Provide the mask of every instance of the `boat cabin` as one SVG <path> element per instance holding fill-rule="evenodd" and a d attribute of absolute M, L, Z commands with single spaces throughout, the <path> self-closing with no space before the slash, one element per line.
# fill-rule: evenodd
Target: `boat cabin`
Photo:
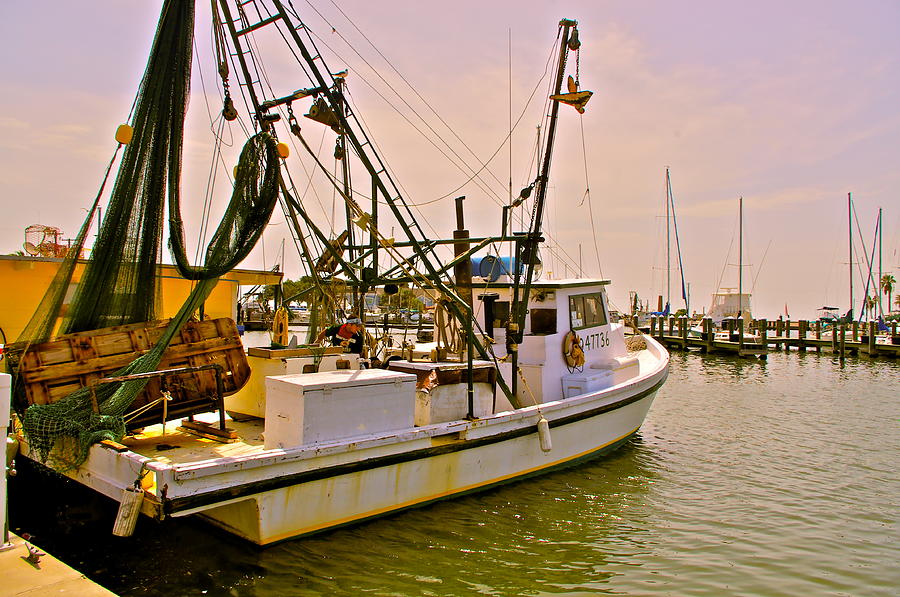
<path fill-rule="evenodd" d="M 608 387 L 627 374 L 621 370 L 624 364 L 614 356 L 626 353 L 622 328 L 611 321 L 606 290 L 609 280 L 595 279 L 565 279 L 561 280 L 539 280 L 532 284 L 521 344 L 518 348 L 518 366 L 521 371 L 516 394 L 524 405 L 548 402 Z M 508 356 L 507 332 L 513 284 L 501 280 L 479 284 L 473 293 L 477 301 L 475 308 L 485 332 L 492 340 L 493 353 L 501 360 L 500 369 L 507 379 L 511 379 L 512 365 Z M 566 353 L 571 351 L 576 337 L 583 355 L 583 362 L 568 363 Z M 498 402 L 505 400 L 498 396 Z"/>
<path fill-rule="evenodd" d="M 721 325 L 723 319 L 743 317 L 746 322 L 752 319 L 751 308 L 751 293 L 738 293 L 736 289 L 730 288 L 725 288 L 722 292 L 718 292 L 713 294 L 710 308 L 707 316 L 710 317 L 717 326 Z"/>

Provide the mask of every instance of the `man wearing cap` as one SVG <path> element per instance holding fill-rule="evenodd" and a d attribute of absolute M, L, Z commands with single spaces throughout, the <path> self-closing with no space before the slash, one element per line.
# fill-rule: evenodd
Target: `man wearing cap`
<path fill-rule="evenodd" d="M 361 354 L 363 346 L 362 323 L 359 318 L 350 318 L 343 324 L 334 325 L 323 330 L 316 339 L 317 344 L 327 337 L 331 340 L 332 345 L 337 346 L 345 346 L 350 353 Z"/>

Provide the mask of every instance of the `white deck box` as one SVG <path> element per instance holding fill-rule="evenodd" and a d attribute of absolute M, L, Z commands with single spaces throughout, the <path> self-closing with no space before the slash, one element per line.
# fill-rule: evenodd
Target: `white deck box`
<path fill-rule="evenodd" d="M 420 426 L 463 419 L 468 415 L 467 377 L 467 363 L 449 362 L 425 362 L 395 361 L 389 364 L 389 370 L 415 374 L 418 380 L 415 408 L 415 425 Z M 496 373 L 494 365 L 486 361 L 475 361 L 473 365 L 473 414 L 477 419 L 493 414 Z"/>
<path fill-rule="evenodd" d="M 266 377 L 266 394 L 265 449 L 290 448 L 317 443 L 324 443 L 351 437 L 413 428 L 416 376 L 380 369 L 367 370 L 348 370 Z"/>
<path fill-rule="evenodd" d="M 611 370 L 600 370 L 586 369 L 581 373 L 567 374 L 562 377 L 562 383 L 563 397 L 568 398 L 605 389 L 614 385 L 614 372 Z"/>
<path fill-rule="evenodd" d="M 317 367 L 319 371 L 330 371 L 338 369 L 338 362 L 343 361 L 342 365 L 351 369 L 359 369 L 359 356 L 351 353 L 327 354 L 317 358 L 309 356 L 286 358 L 273 358 L 249 355 L 248 360 L 252 372 L 249 379 L 243 388 L 234 394 L 225 398 L 226 411 L 233 413 L 261 418 L 265 416 L 266 406 L 266 395 L 265 378 L 271 376 L 277 376 L 303 373 L 305 367 Z"/>

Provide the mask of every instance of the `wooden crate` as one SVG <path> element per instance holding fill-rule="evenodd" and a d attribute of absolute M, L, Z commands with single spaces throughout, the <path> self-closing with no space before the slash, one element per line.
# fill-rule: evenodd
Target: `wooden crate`
<path fill-rule="evenodd" d="M 166 329 L 168 320 L 112 327 L 60 336 L 51 341 L 33 346 L 23 355 L 19 370 L 25 385 L 28 404 L 43 404 L 52 403 L 101 378 L 114 375 L 116 371 L 150 350 Z M 173 339 L 156 370 L 217 363 L 223 367 L 225 396 L 237 391 L 249 380 L 250 368 L 234 321 L 228 318 L 201 321 L 188 321 Z M 210 370 L 166 376 L 165 384 L 174 399 L 167 404 L 167 418 L 171 419 L 207 411 L 216 406 L 216 385 L 215 370 Z M 134 410 L 158 399 L 161 394 L 161 378 L 151 378 L 129 409 Z M 162 405 L 157 405 L 129 423 L 131 428 L 162 422 Z"/>

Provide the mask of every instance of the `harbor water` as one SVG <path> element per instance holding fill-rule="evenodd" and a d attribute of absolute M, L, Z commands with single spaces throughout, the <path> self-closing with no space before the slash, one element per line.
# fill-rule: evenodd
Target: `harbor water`
<path fill-rule="evenodd" d="M 619 451 L 599 460 L 490 491 L 262 550 L 222 533 L 196 519 L 174 520 L 161 524 L 141 519 L 135 536 L 125 539 L 110 536 L 115 506 L 95 498 L 92 510 L 76 504 L 85 494 L 76 492 L 39 501 L 21 494 L 29 474 L 14 478 L 13 529 L 34 534 L 36 543 L 120 595 L 383 595 L 387 596 L 510 595 L 896 595 L 900 582 L 900 481 L 897 474 L 900 436 L 900 362 L 849 358 L 843 365 L 832 355 L 771 353 L 767 361 L 673 353 L 670 376 L 639 433 Z"/>

